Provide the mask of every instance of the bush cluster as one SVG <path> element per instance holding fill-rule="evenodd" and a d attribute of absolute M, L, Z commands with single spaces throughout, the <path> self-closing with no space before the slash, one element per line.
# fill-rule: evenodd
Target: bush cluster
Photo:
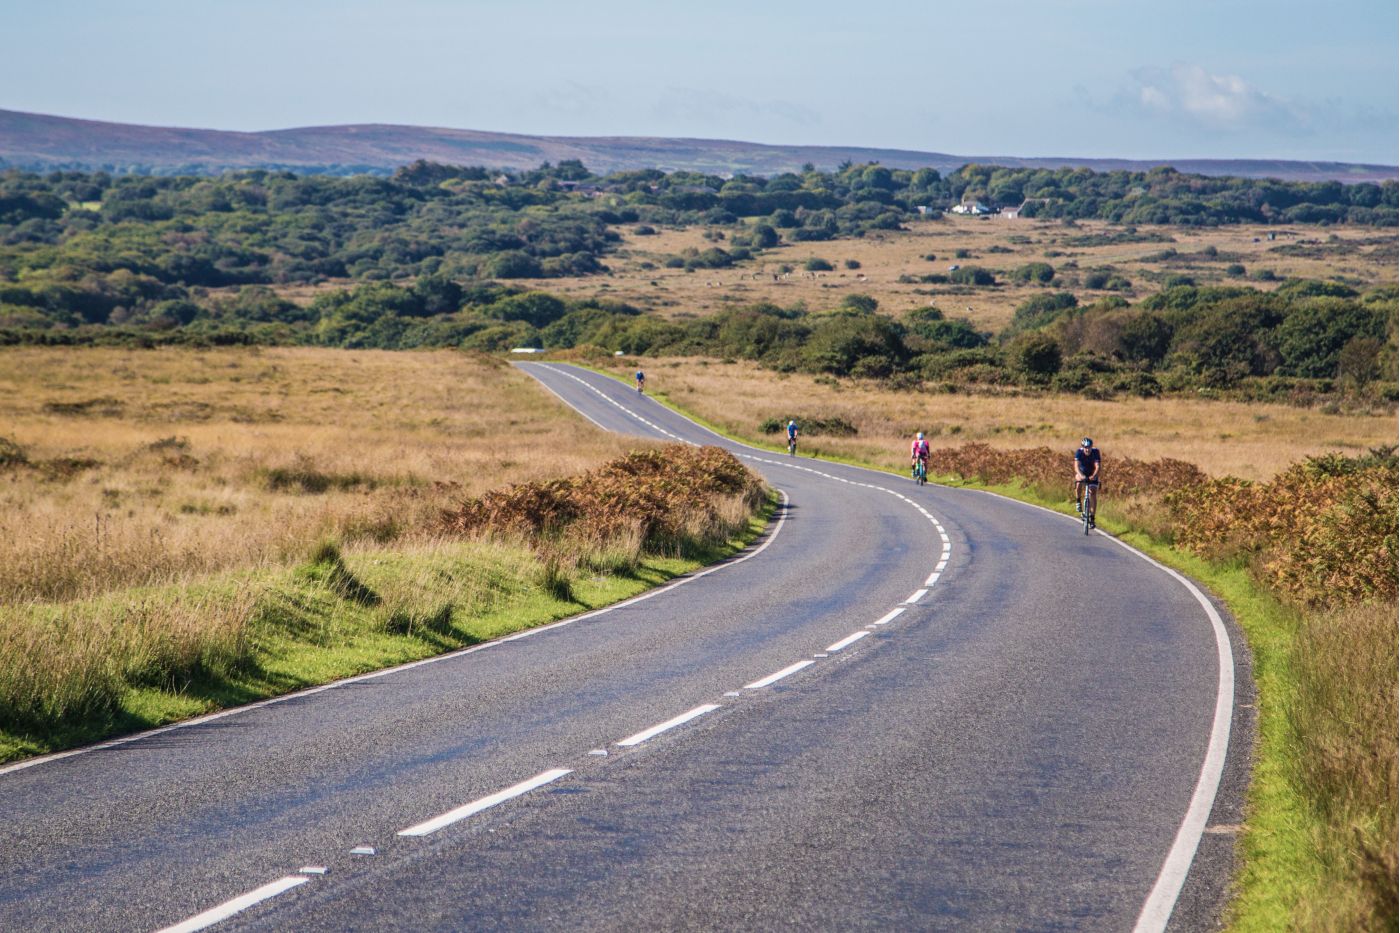
<path fill-rule="evenodd" d="M 1175 516 L 1173 526 L 1176 543 L 1215 560 L 1248 559 L 1263 582 L 1298 602 L 1312 606 L 1335 608 L 1374 599 L 1394 600 L 1397 595 L 1397 497 L 1399 478 L 1394 447 L 1357 459 L 1337 455 L 1305 459 L 1264 484 L 1224 478 L 1178 490 L 1165 499 Z"/>
<path fill-rule="evenodd" d="M 635 452 L 575 478 L 516 484 L 473 499 L 442 515 L 443 529 L 456 534 L 505 533 L 549 545 L 562 540 L 595 548 L 621 538 L 635 538 L 643 548 L 655 552 L 684 552 L 693 546 L 707 544 L 734 531 L 726 525 L 724 503 L 738 499 L 747 514 L 760 506 L 766 493 L 762 482 L 727 451 L 711 446 L 698 448 L 677 444 L 650 451 Z"/>

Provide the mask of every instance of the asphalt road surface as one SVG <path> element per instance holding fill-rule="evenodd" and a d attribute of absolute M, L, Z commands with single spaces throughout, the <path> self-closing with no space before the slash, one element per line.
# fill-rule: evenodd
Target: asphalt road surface
<path fill-rule="evenodd" d="M 1087 537 L 1066 517 L 975 491 L 917 486 L 901 477 L 747 448 L 722 439 L 614 380 L 558 363 L 522 367 L 585 417 L 610 431 L 728 446 L 785 495 L 769 533 L 744 555 L 629 602 L 472 649 L 60 756 L 0 769 L 0 930 L 189 930 L 734 929 L 1203 930 L 1216 928 L 1231 868 L 1252 724 L 1246 656 L 1231 625 L 1192 585 L 1100 532 Z"/>

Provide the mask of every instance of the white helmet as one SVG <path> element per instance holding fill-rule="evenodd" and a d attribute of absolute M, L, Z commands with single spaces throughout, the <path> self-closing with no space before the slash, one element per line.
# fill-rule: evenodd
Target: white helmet
<path fill-rule="evenodd" d="M 924 434 L 921 430 L 920 432 L 917 432 L 917 439 L 919 440 L 923 440 L 924 438 Z"/>

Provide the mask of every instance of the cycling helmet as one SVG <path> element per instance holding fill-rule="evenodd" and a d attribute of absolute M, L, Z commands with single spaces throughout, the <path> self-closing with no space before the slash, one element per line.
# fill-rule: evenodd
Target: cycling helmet
<path fill-rule="evenodd" d="M 790 420 L 788 424 L 790 426 L 795 426 L 795 420 Z"/>
<path fill-rule="evenodd" d="M 917 439 L 919 440 L 923 440 L 924 438 L 924 434 L 921 430 L 920 432 L 917 432 Z"/>
<path fill-rule="evenodd" d="M 1091 438 L 1085 437 L 1081 442 L 1081 447 L 1087 448 L 1091 448 L 1094 446 Z"/>

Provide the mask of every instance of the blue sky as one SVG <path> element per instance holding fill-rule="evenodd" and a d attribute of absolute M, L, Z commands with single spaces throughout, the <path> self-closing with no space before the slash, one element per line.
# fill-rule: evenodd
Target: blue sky
<path fill-rule="evenodd" d="M 544 134 L 718 137 L 766 142 L 896 147 L 972 155 L 1271 158 L 1397 163 L 1397 17 L 1396 0 L 1332 0 L 1314 3 L 1244 0 L 1004 0 L 855 3 L 711 0 L 707 3 L 400 0 L 126 0 L 122 3 L 0 0 L 5 54 L 0 56 L 0 108 L 136 123 L 246 130 L 357 122 L 405 123 Z"/>

